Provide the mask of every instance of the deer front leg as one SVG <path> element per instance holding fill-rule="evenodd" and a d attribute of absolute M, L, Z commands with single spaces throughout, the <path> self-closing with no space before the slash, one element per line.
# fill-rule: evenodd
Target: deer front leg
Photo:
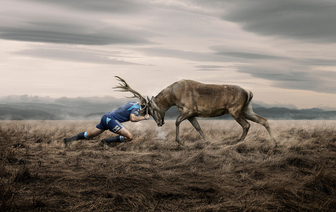
<path fill-rule="evenodd" d="M 175 125 L 176 123 L 176 140 L 180 145 L 184 145 L 184 142 L 181 142 L 179 138 L 179 129 L 180 123 L 189 117 L 190 117 L 190 112 L 188 111 L 184 111 L 177 119 Z"/>

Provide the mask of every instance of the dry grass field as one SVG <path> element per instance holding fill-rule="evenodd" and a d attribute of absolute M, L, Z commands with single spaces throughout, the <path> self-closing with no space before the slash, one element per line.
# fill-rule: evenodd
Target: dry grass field
<path fill-rule="evenodd" d="M 116 145 L 107 149 L 99 145 L 101 139 L 111 137 L 112 133 L 106 132 L 93 140 L 74 142 L 69 148 L 65 148 L 62 139 L 95 127 L 96 121 L 0 121 L 0 211 L 183 211 L 336 211 L 336 121 L 269 121 L 279 146 L 275 148 L 271 145 L 268 134 L 262 126 L 253 123 L 245 141 L 237 143 L 242 131 L 241 127 L 234 121 L 199 121 L 211 144 L 206 144 L 188 122 L 183 122 L 181 126 L 181 137 L 185 142 L 185 146 L 179 146 L 175 141 L 175 126 L 173 121 L 169 121 L 161 128 L 156 127 L 154 121 L 135 123 L 126 123 L 125 126 L 133 132 L 135 137 L 132 142 Z"/>

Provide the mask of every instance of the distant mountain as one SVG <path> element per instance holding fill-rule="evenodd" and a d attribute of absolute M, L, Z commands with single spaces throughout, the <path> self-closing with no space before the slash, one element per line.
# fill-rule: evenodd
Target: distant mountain
<path fill-rule="evenodd" d="M 0 98 L 0 120 L 67 120 L 90 119 L 95 119 L 100 117 L 107 112 L 113 111 L 128 101 L 136 101 L 136 99 L 117 99 L 113 97 L 96 97 L 84 98 L 80 97 L 76 98 L 68 98 L 64 97 L 55 99 L 49 98 L 29 97 L 25 96 L 12 96 Z"/>
<path fill-rule="evenodd" d="M 53 120 L 60 119 L 54 115 L 51 114 L 40 110 L 22 110 L 9 107 L 0 107 L 0 120 Z"/>
<path fill-rule="evenodd" d="M 25 95 L 23 96 L 13 96 L 0 98 L 0 120 L 96 120 L 106 113 L 114 110 L 129 101 L 137 101 L 137 99 L 117 99 L 113 97 L 95 97 L 85 98 L 81 97 L 75 98 L 68 98 L 64 97 L 55 99 L 51 98 L 30 97 Z M 268 119 L 287 120 L 318 120 L 322 119 L 329 120 L 336 120 L 336 111 L 326 111 L 320 108 L 302 109 L 300 110 L 291 105 L 288 106 L 292 108 L 280 107 L 269 107 L 270 105 L 264 106 L 261 102 L 257 104 L 253 104 L 253 108 L 254 112 Z M 175 119 L 180 115 L 176 107 L 171 107 L 166 113 L 165 119 Z M 227 115 L 210 119 L 233 119 L 228 113 Z"/>
<path fill-rule="evenodd" d="M 297 110 L 299 109 L 278 108 L 268 108 L 270 109 L 262 108 L 256 108 L 255 107 L 254 112 L 269 119 L 286 120 L 319 120 L 323 119 L 328 120 L 335 120 L 336 118 L 336 111 L 325 111 L 321 109 L 315 108 L 309 109 L 305 109 Z"/>

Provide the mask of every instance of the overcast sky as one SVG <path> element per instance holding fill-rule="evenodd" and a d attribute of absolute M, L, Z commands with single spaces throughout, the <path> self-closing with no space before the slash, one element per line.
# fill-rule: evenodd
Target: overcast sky
<path fill-rule="evenodd" d="M 326 106 L 336 108 L 336 0 L 234 0 L 94 0 L 0 0 L 0 96 L 28 94 L 32 95 L 56 97 L 73 97 L 110 96 L 121 97 L 127 95 L 110 89 L 118 83 L 113 76 L 117 75 L 125 79 L 136 90 L 145 95 L 154 96 L 167 86 L 180 79 L 191 79 L 206 83 L 221 84 L 236 84 L 249 89 L 254 93 L 254 100 L 269 103 L 293 104 L 300 108 L 306 108 Z"/>

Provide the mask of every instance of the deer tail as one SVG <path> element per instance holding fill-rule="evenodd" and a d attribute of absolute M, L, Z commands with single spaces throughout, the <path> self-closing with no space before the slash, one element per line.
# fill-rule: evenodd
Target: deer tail
<path fill-rule="evenodd" d="M 246 107 L 250 104 L 253 97 L 253 93 L 249 90 L 247 89 L 243 89 L 246 91 L 247 95 L 247 99 L 245 104 L 245 108 Z"/>

